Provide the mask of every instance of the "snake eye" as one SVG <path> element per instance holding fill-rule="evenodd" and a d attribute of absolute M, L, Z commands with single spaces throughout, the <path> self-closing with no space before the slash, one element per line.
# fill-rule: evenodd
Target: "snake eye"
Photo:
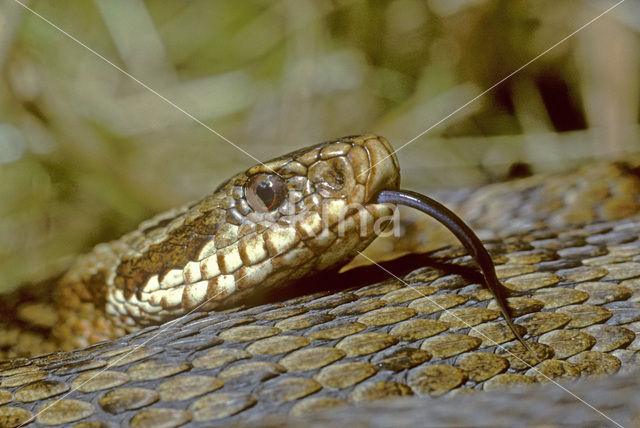
<path fill-rule="evenodd" d="M 278 207 L 284 202 L 287 190 L 284 181 L 279 176 L 266 174 L 258 174 L 250 179 L 245 190 L 246 199 L 251 208 L 258 212 L 265 212 L 270 211 Z"/>

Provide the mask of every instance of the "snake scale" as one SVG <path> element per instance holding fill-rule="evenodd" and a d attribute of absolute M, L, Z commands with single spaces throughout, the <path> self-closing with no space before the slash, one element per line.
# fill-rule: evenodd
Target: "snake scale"
<path fill-rule="evenodd" d="M 506 408 L 518 415 L 516 403 L 532 394 L 541 397 L 529 410 L 530 423 L 583 423 L 606 426 L 612 422 L 566 394 L 559 403 L 544 405 L 544 398 L 566 393 L 554 385 L 534 388 L 523 395 L 505 395 L 502 389 L 598 375 L 613 375 L 611 383 L 600 386 L 620 403 L 636 401 L 640 387 L 629 375 L 640 363 L 640 254 L 638 205 L 640 186 L 633 164 L 600 164 L 563 176 L 536 176 L 506 184 L 489 186 L 450 201 L 485 235 L 500 238 L 485 242 L 502 282 L 515 293 L 508 300 L 518 328 L 543 362 L 538 363 L 513 336 L 466 250 L 456 245 L 382 264 L 391 275 L 372 267 L 298 280 L 345 263 L 373 240 L 391 218 L 390 205 L 371 203 L 372 194 L 399 185 L 399 167 L 386 140 L 371 135 L 346 138 L 305 149 L 249 169 L 230 179 L 203 200 L 157 216 L 119 240 L 98 246 L 80 259 L 61 280 L 56 294 L 60 313 L 52 335 L 64 350 L 33 358 L 14 358 L 0 363 L 0 425 L 153 426 L 301 425 L 344 425 L 345 417 L 364 426 L 383 426 L 393 418 L 399 425 L 488 424 L 500 420 Z M 423 249 L 435 235 L 424 221 L 406 225 L 410 250 Z M 604 401 L 603 412 L 631 424 L 639 421 L 636 408 Z M 367 402 L 396 397 L 401 401 L 367 407 Z M 260 291 L 258 306 L 239 306 Z M 587 396 L 592 381 L 574 386 Z M 288 199 L 279 199 L 279 188 L 287 188 Z M 383 253 L 395 244 L 382 240 Z M 614 374 L 627 374 L 626 382 Z"/>

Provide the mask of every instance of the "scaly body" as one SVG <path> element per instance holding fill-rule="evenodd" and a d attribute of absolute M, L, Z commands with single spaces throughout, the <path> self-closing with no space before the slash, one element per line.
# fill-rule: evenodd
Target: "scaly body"
<path fill-rule="evenodd" d="M 501 280 L 524 294 L 511 300 L 517 324 L 526 327 L 543 362 L 537 365 L 518 347 L 487 293 L 463 267 L 470 262 L 459 248 L 445 249 L 422 261 L 427 266 L 384 282 L 356 289 L 292 299 L 283 302 L 228 312 L 195 313 L 185 318 L 72 353 L 57 353 L 33 359 L 18 359 L 0 364 L 0 422 L 23 423 L 55 402 L 56 406 L 39 414 L 39 423 L 68 423 L 90 419 L 118 425 L 147 426 L 160 422 L 176 426 L 190 421 L 195 426 L 227 425 L 234 421 L 253 423 L 264 420 L 265 414 L 302 414 L 314 410 L 383 398 L 413 395 L 437 396 L 536 383 L 551 378 L 560 380 L 595 374 L 609 374 L 638 367 L 638 292 L 640 247 L 637 242 L 640 221 L 637 217 L 579 227 L 518 226 L 519 232 L 510 232 L 489 246 Z M 583 176 L 535 179 L 475 193 L 497 205 L 540 191 L 543 199 L 555 193 L 545 190 L 545 182 L 589 193 L 595 187 L 606 201 L 616 199 L 616 206 L 637 211 L 638 179 L 632 174 L 603 183 L 601 179 L 585 181 Z M 453 401 L 434 402 L 444 421 L 455 423 L 465 410 Z M 499 397 L 483 408 L 495 407 L 495 419 L 518 398 Z M 428 424 L 431 419 L 419 419 L 425 400 L 411 405 L 413 420 Z M 129 313 L 121 318 L 103 315 L 105 321 L 126 329 Z M 92 281 L 75 281 L 70 273 L 63 283 L 81 285 L 80 292 L 91 287 Z M 597 220 L 620 214 L 619 210 L 594 210 Z M 602 204 L 594 199 L 581 199 L 587 212 Z M 86 272 L 81 261 L 72 272 Z M 455 315 L 477 330 L 469 330 Z M 616 411 L 610 402 L 604 412 Z M 493 423 L 494 419 L 482 419 L 477 423 Z M 162 218 L 153 221 L 164 226 Z"/>

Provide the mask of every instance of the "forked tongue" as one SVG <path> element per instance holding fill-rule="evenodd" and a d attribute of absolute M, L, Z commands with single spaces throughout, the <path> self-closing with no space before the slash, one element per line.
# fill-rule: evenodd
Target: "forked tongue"
<path fill-rule="evenodd" d="M 408 206 L 423 212 L 436 219 L 451 231 L 470 253 L 482 271 L 486 287 L 492 294 L 507 324 L 517 339 L 532 356 L 539 362 L 541 361 L 530 346 L 522 337 L 516 328 L 512 318 L 512 314 L 506 300 L 509 292 L 498 280 L 492 259 L 480 240 L 466 223 L 442 204 L 428 197 L 418 193 L 406 190 L 382 190 L 374 199 L 374 203 L 389 203 Z"/>

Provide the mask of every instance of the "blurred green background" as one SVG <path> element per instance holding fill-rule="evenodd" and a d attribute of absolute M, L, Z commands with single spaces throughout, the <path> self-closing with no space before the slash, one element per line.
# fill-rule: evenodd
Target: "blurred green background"
<path fill-rule="evenodd" d="M 406 143 L 616 3 L 596 0 L 369 0 L 194 1 L 128 0 L 32 0 L 25 4 L 262 161 L 302 146 L 350 134 L 373 132 L 386 136 L 396 148 Z M 5 289 L 52 274 L 69 265 L 74 255 L 133 228 L 141 219 L 177 204 L 203 196 L 230 175 L 256 162 L 13 1 L 0 1 L 0 288 Z M 612 158 L 639 150 L 638 114 L 640 103 L 640 2 L 628 0 L 452 116 L 399 152 L 405 187 L 424 190 L 472 186 L 503 179 L 514 162 L 528 162 L 534 171 L 562 170 L 591 159 Z"/>

